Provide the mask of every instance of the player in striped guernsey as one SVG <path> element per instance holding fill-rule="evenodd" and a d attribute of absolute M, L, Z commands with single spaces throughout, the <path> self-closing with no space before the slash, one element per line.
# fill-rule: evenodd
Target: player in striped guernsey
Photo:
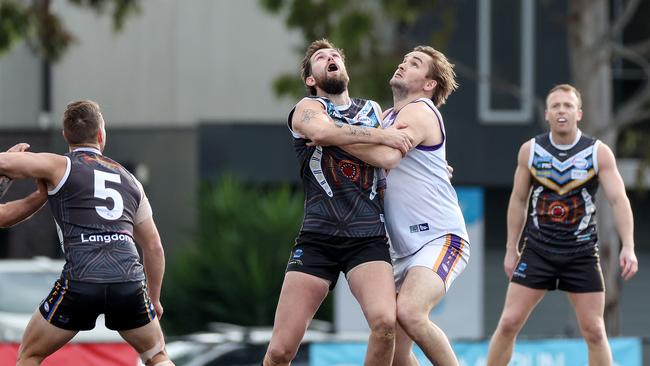
<path fill-rule="evenodd" d="M 302 77 L 312 96 L 300 100 L 289 115 L 288 126 L 294 139 L 294 145 L 299 161 L 305 194 L 305 213 L 303 224 L 291 254 L 277 308 L 272 337 L 263 364 L 267 366 L 288 365 L 295 356 L 306 328 L 330 289 L 334 288 L 340 272 L 345 274 L 353 294 L 359 302 L 371 330 L 365 364 L 378 366 L 391 364 L 393 354 L 396 310 L 391 262 L 383 220 L 383 204 L 381 199 L 382 175 L 377 167 L 365 163 L 347 151 L 348 145 L 359 143 L 380 143 L 397 152 L 398 158 L 385 163 L 380 167 L 391 167 L 412 146 L 409 136 L 401 131 L 380 129 L 381 111 L 376 103 L 372 101 L 349 97 L 347 87 L 349 81 L 342 52 L 326 40 L 317 40 L 308 47 L 302 66 Z"/>
<path fill-rule="evenodd" d="M 164 252 L 146 195 L 137 179 L 119 164 L 102 154 L 106 139 L 105 124 L 98 105 L 91 101 L 78 101 L 67 105 L 63 121 L 63 134 L 71 151 L 64 155 L 45 153 L 14 152 L 0 154 L 0 173 L 11 178 L 38 178 L 47 182 L 48 198 L 66 260 L 61 277 L 33 315 L 24 333 L 18 356 L 18 366 L 37 365 L 72 339 L 79 331 L 93 329 L 98 315 L 104 313 L 107 327 L 117 331 L 140 355 L 145 366 L 164 366 L 173 365 L 165 351 L 163 335 L 158 319 L 163 313 L 160 296 L 164 266 Z M 140 263 L 140 259 L 135 243 L 142 249 L 144 266 Z"/>
<path fill-rule="evenodd" d="M 598 185 L 602 185 L 606 197 L 613 209 L 616 227 L 622 241 L 622 248 L 619 257 L 623 279 L 628 280 L 638 271 L 638 262 L 634 251 L 633 216 L 622 179 L 617 169 L 614 155 L 609 147 L 594 138 L 585 135 L 577 128 L 582 116 L 580 92 L 571 85 L 561 84 L 551 89 L 547 97 L 545 117 L 550 126 L 550 132 L 533 138 L 521 146 L 507 216 L 508 230 L 504 268 L 507 276 L 511 278 L 501 318 L 491 340 L 488 355 L 488 366 L 506 365 L 512 356 L 516 336 L 535 307 L 548 291 L 558 289 L 566 292 L 576 312 L 579 327 L 587 343 L 590 365 L 612 365 L 612 356 L 607 340 L 603 317 L 605 298 L 603 280 L 599 260 L 596 226 L 595 196 Z M 517 247 L 524 229 L 522 253 Z"/>

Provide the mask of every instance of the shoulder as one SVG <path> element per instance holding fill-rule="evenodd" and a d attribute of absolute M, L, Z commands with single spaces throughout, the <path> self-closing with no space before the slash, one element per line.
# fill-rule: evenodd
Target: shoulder
<path fill-rule="evenodd" d="M 523 165 L 528 165 L 529 160 L 533 144 L 534 139 L 529 139 L 520 146 L 518 153 L 518 162 Z"/>

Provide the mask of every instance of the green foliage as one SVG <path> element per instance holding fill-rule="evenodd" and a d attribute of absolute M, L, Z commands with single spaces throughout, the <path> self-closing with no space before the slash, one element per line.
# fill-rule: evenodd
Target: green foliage
<path fill-rule="evenodd" d="M 242 325 L 272 325 L 285 269 L 291 248 L 299 229 L 303 214 L 303 197 L 285 186 L 264 191 L 257 188 L 244 186 L 231 178 L 223 178 L 215 186 L 207 185 L 202 188 L 200 208 L 200 230 L 193 244 L 178 250 L 168 261 L 164 291 L 165 322 L 171 332 L 183 332 L 203 330 L 208 322 L 224 322 Z"/>
<path fill-rule="evenodd" d="M 73 34 L 67 29 L 61 16 L 53 12 L 51 8 L 51 0 L 33 0 L 29 1 L 7 0 L 0 0 L 0 53 L 7 51 L 18 41 L 24 39 L 37 55 L 45 60 L 52 62 L 60 60 L 67 50 L 76 40 Z M 76 6 L 92 9 L 100 15 L 111 9 L 114 30 L 118 31 L 122 29 L 125 21 L 130 15 L 139 12 L 140 6 L 140 0 L 68 0 Z"/>
<path fill-rule="evenodd" d="M 411 30 L 424 17 L 429 17 L 427 21 L 431 29 L 431 36 L 423 43 L 429 42 L 434 47 L 443 49 L 455 26 L 454 7 L 449 4 L 442 5 L 435 1 L 409 0 L 383 0 L 379 2 L 371 0 L 350 1 L 340 0 L 259 0 L 260 5 L 268 11 L 284 17 L 287 27 L 291 29 L 297 29 L 303 34 L 304 46 L 295 57 L 300 59 L 306 46 L 316 39 L 327 38 L 344 51 L 346 56 L 346 64 L 351 80 L 349 87 L 351 95 L 373 99 L 382 104 L 392 104 L 392 95 L 387 83 L 406 52 L 423 42 L 407 37 Z M 305 94 L 305 88 L 297 69 L 295 73 L 278 76 L 274 84 L 274 91 L 281 96 L 301 97 Z"/>

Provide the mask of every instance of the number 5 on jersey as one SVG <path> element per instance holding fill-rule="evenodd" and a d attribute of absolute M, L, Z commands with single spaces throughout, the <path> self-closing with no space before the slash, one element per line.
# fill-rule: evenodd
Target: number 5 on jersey
<path fill-rule="evenodd" d="M 95 209 L 99 216 L 107 220 L 116 220 L 121 217 L 124 209 L 123 198 L 117 190 L 105 186 L 107 181 L 121 184 L 121 178 L 119 174 L 109 173 L 97 170 L 94 170 L 94 196 L 102 200 L 112 199 L 114 208 L 110 209 L 106 206 L 95 206 Z"/>

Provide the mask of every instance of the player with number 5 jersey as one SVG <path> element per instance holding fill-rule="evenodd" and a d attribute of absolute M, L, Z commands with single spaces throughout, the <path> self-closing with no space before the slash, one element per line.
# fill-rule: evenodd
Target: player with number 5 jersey
<path fill-rule="evenodd" d="M 64 112 L 63 135 L 71 149 L 65 155 L 23 152 L 0 153 L 0 174 L 12 179 L 31 178 L 42 179 L 47 185 L 49 202 L 66 260 L 61 276 L 34 313 L 24 333 L 19 352 L 17 365 L 37 365 L 72 339 L 79 331 L 93 329 L 98 315 L 105 314 L 106 327 L 117 331 L 139 354 L 145 366 L 168 366 L 173 364 L 166 353 L 164 339 L 158 319 L 163 313 L 160 297 L 164 266 L 164 253 L 159 235 L 152 216 L 152 211 L 142 186 L 134 176 L 118 163 L 102 155 L 106 140 L 105 123 L 98 104 L 92 101 L 78 101 L 69 104 Z M 143 258 L 142 264 L 136 246 L 141 247 Z"/>

